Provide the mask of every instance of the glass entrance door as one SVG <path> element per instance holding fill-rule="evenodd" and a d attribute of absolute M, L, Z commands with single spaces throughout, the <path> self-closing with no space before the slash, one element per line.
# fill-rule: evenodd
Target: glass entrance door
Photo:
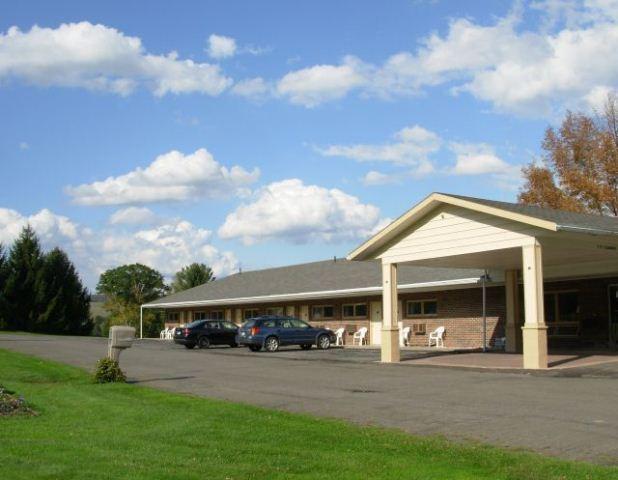
<path fill-rule="evenodd" d="M 610 341 L 610 345 L 615 348 L 618 346 L 618 285 L 610 285 L 608 290 L 609 294 L 609 321 Z"/>

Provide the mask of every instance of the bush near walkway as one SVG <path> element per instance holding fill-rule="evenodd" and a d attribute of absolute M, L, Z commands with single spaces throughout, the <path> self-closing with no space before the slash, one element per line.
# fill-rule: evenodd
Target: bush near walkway
<path fill-rule="evenodd" d="M 558 460 L 538 455 L 504 450 L 472 443 L 457 444 L 435 437 L 417 437 L 391 430 L 353 425 L 342 421 L 321 419 L 238 404 L 165 392 L 129 384 L 94 384 L 86 371 L 20 354 L 0 350 L 0 377 L 7 386 L 26 395 L 41 414 L 36 417 L 15 417 L 0 419 L 0 477 L 14 480 L 47 478 L 98 479 L 334 479 L 511 480 L 521 479 L 540 480 L 618 479 L 618 469 Z"/>

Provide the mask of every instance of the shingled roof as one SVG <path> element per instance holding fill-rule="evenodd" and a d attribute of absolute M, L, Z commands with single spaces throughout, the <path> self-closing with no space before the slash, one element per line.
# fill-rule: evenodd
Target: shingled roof
<path fill-rule="evenodd" d="M 201 303 L 206 304 L 224 300 L 264 297 L 264 301 L 275 301 L 277 297 L 285 299 L 290 296 L 315 293 L 316 297 L 321 296 L 326 297 L 334 292 L 346 293 L 364 292 L 369 293 L 381 290 L 382 277 L 380 263 L 375 261 L 353 262 L 342 259 L 337 259 L 252 271 L 243 271 L 203 285 L 158 299 L 146 305 L 151 307 L 185 303 L 192 304 Z M 444 284 L 472 283 L 484 273 L 480 270 L 435 268 L 401 265 L 398 274 L 399 287 L 417 285 L 421 287 L 426 284 Z"/>
<path fill-rule="evenodd" d="M 441 195 L 446 195 L 463 200 L 528 216 L 543 220 L 547 220 L 555 223 L 559 230 L 568 230 L 588 232 L 602 234 L 614 234 L 618 235 L 618 217 L 604 216 L 596 214 L 578 213 L 559 210 L 536 206 L 505 202 L 444 193 Z"/>

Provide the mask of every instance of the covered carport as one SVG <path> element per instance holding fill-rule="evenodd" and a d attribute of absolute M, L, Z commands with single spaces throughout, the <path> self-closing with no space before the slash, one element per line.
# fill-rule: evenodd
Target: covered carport
<path fill-rule="evenodd" d="M 380 259 L 382 263 L 383 313 L 381 356 L 382 362 L 396 362 L 400 361 L 398 317 L 397 271 L 398 265 L 418 265 L 434 267 L 469 268 L 503 271 L 506 294 L 506 350 L 514 353 L 520 340 L 523 344 L 523 367 L 529 369 L 548 368 L 548 344 L 544 308 L 544 281 L 549 279 L 598 277 L 618 275 L 618 219 L 597 215 L 572 213 L 537 207 L 446 194 L 434 193 L 393 222 L 350 254 L 347 259 L 356 261 Z M 523 327 L 519 325 L 519 282 L 523 283 Z M 609 317 L 608 324 L 610 339 L 613 331 Z"/>

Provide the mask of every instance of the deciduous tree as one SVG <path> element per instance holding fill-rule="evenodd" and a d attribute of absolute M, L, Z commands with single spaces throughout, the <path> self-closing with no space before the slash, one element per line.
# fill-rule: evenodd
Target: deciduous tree
<path fill-rule="evenodd" d="M 544 165 L 531 164 L 523 170 L 526 182 L 519 196 L 520 202 L 524 203 L 577 212 L 586 212 L 607 215 L 618 216 L 618 107 L 616 97 L 610 94 L 607 99 L 603 112 L 594 116 L 578 113 L 568 112 L 559 129 L 547 128 L 542 146 L 544 153 Z"/>
<path fill-rule="evenodd" d="M 105 271 L 100 277 L 97 287 L 97 292 L 107 297 L 106 307 L 110 312 L 109 325 L 125 324 L 139 328 L 139 315 L 140 305 L 147 303 L 166 294 L 169 290 L 161 273 L 147 266 L 140 264 L 125 265 Z M 144 315 L 145 334 L 150 335 L 161 328 L 159 317 L 148 310 Z"/>

